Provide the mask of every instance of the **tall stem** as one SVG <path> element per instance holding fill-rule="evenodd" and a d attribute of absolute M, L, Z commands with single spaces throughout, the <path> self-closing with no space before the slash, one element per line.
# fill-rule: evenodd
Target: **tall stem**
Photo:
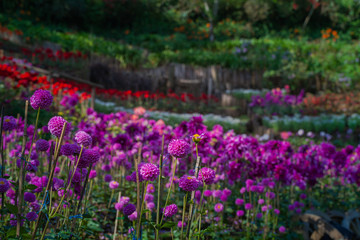
<path fill-rule="evenodd" d="M 187 228 L 187 237 L 189 240 L 190 236 L 191 227 L 193 212 L 194 201 L 195 195 L 195 191 L 192 191 L 191 196 L 189 212 L 189 216 Z M 195 169 L 195 177 L 198 178 L 199 169 L 200 165 L 200 158 L 198 155 L 197 157 Z M 197 149 L 197 146 L 196 147 Z"/>
<path fill-rule="evenodd" d="M 172 179 L 170 185 L 167 196 L 164 207 L 164 209 L 166 208 L 170 194 L 171 192 L 174 179 L 177 165 L 177 160 L 178 159 L 174 158 L 174 166 L 172 175 Z M 163 219 L 164 215 L 163 214 L 160 222 L 160 226 L 162 223 Z"/>
<path fill-rule="evenodd" d="M 17 221 L 16 236 L 20 238 L 21 222 L 21 217 L 23 200 L 24 192 L 23 186 L 24 184 L 24 180 L 25 170 L 24 172 L 26 162 L 24 157 L 25 149 L 27 134 L 27 127 L 28 107 L 29 103 L 30 102 L 26 101 L 25 106 L 25 115 L 24 130 L 23 143 L 23 147 L 21 157 L 21 163 L 19 177 L 19 183 L 18 194 L 19 192 L 18 199 L 18 206 Z M 1 142 L 1 149 L 3 148 L 3 144 Z M 2 154 L 2 159 L 3 157 L 3 152 Z M 38 117 L 37 115 L 37 119 L 38 121 Z M 3 118 L 2 121 L 3 123 Z M 30 154 L 29 157 L 30 159 Z"/>
<path fill-rule="evenodd" d="M 137 239 L 140 239 L 141 233 L 141 223 L 142 215 L 143 207 L 145 200 L 146 193 L 147 191 L 148 181 L 146 181 L 145 185 L 144 192 L 142 200 L 142 202 L 141 206 L 139 219 L 138 226 L 137 228 L 139 229 L 137 233 Z"/>
<path fill-rule="evenodd" d="M 161 187 L 162 169 L 163 160 L 164 142 L 164 136 L 163 134 L 162 141 L 162 150 L 160 155 L 159 164 L 159 169 L 158 186 L 157 203 L 156 223 L 157 226 L 159 223 L 160 217 L 160 213 L 161 195 Z M 156 228 L 156 240 L 160 239 L 159 238 L 159 230 L 160 229 Z"/>
<path fill-rule="evenodd" d="M 119 215 L 120 211 L 118 209 L 116 212 L 115 226 L 114 227 L 113 240 L 116 240 L 116 237 L 118 225 Z M 121 198 L 121 192 L 119 192 L 118 198 L 118 202 L 120 202 Z"/>
<path fill-rule="evenodd" d="M 81 203 L 83 199 L 85 192 L 85 191 L 89 177 L 92 167 L 93 164 L 91 164 L 88 169 L 88 171 L 84 184 L 83 188 L 81 192 L 80 199 L 77 206 L 77 211 L 75 212 L 79 212 L 80 206 L 81 208 Z"/>
<path fill-rule="evenodd" d="M 186 204 L 188 195 L 188 191 L 184 197 L 183 201 L 183 205 L 182 220 L 181 233 L 181 237 L 180 239 L 182 240 L 183 238 L 183 229 L 185 220 Z"/>
<path fill-rule="evenodd" d="M 140 163 L 142 147 L 140 146 L 138 154 L 138 158 L 134 158 L 135 165 L 136 177 L 136 182 L 137 198 L 137 207 L 136 207 L 138 214 L 140 211 L 140 182 L 138 164 Z M 140 226 L 138 225 L 137 225 L 137 227 L 136 231 L 138 232 L 141 230 L 137 228 Z"/>

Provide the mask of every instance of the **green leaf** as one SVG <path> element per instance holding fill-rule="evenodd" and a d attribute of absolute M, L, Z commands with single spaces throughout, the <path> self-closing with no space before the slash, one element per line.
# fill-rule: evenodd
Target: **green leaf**
<path fill-rule="evenodd" d="M 8 238 L 12 236 L 15 236 L 16 234 L 16 228 L 14 227 L 12 228 L 10 228 L 7 232 L 7 234 L 6 234 Z"/>
<path fill-rule="evenodd" d="M 38 188 L 37 186 L 32 184 L 27 184 L 29 185 L 26 185 L 25 189 L 34 190 Z"/>
<path fill-rule="evenodd" d="M 161 227 L 161 229 L 164 228 L 171 228 L 175 226 L 176 224 L 173 222 L 168 222 L 164 223 Z"/>
<path fill-rule="evenodd" d="M 5 205 L 7 209 L 8 209 L 10 213 L 15 214 L 19 213 L 18 212 L 18 210 L 16 206 L 11 204 L 6 203 Z"/>

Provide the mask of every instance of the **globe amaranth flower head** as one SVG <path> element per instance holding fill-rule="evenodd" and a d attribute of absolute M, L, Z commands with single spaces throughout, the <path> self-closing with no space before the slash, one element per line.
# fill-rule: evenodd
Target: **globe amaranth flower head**
<path fill-rule="evenodd" d="M 4 178 L 0 178 L 0 193 L 4 193 L 8 191 L 10 187 L 10 183 Z"/>
<path fill-rule="evenodd" d="M 183 190 L 189 192 L 194 191 L 200 186 L 201 182 L 193 176 L 191 176 L 185 175 L 181 177 L 179 181 L 179 187 Z"/>
<path fill-rule="evenodd" d="M 68 123 L 64 133 L 66 135 L 70 132 L 71 128 L 70 122 L 69 124 L 64 118 L 63 118 L 59 116 L 54 116 L 56 117 L 51 118 L 48 123 L 48 128 L 51 134 L 59 138 L 61 134 L 63 127 L 66 121 Z"/>
<path fill-rule="evenodd" d="M 190 144 L 186 141 L 183 139 L 175 139 L 171 141 L 168 146 L 168 151 L 171 156 L 178 158 L 182 158 L 189 154 L 190 152 Z"/>
<path fill-rule="evenodd" d="M 74 140 L 75 138 L 76 143 L 84 147 L 89 147 L 92 143 L 92 137 L 87 133 L 83 131 L 78 131 L 75 135 L 75 136 Z"/>
<path fill-rule="evenodd" d="M 64 144 L 61 148 L 61 154 L 67 156 L 72 156 L 80 153 L 81 147 L 76 144 L 72 144 L 66 143 L 68 144 Z"/>
<path fill-rule="evenodd" d="M 3 130 L 6 131 L 11 131 L 15 129 L 17 125 L 16 120 L 13 116 L 4 116 Z"/>
<path fill-rule="evenodd" d="M 160 172 L 159 173 L 159 168 L 155 165 L 150 163 L 146 163 L 142 165 L 139 172 L 142 177 L 145 181 L 153 181 L 158 177 Z"/>
<path fill-rule="evenodd" d="M 26 219 L 29 221 L 35 221 L 38 217 L 38 215 L 34 212 L 29 212 L 28 214 L 27 212 Z"/>
<path fill-rule="evenodd" d="M 200 169 L 198 179 L 202 182 L 203 182 L 207 185 L 209 185 L 213 183 L 215 178 L 215 171 L 212 169 L 204 167 L 205 168 Z"/>
<path fill-rule="evenodd" d="M 48 109 L 52 103 L 53 99 L 53 97 L 50 92 L 45 90 L 39 89 L 40 90 L 36 90 L 30 99 L 30 104 L 32 108 L 36 110 L 40 108 L 41 109 Z"/>
<path fill-rule="evenodd" d="M 170 217 L 176 214 L 178 210 L 178 208 L 176 204 L 170 204 L 172 205 L 167 205 L 169 206 L 165 207 L 164 212 L 164 216 L 166 217 Z"/>
<path fill-rule="evenodd" d="M 35 194 L 34 194 L 30 192 L 25 192 L 24 195 L 24 200 L 27 202 L 34 202 L 36 201 L 36 197 Z"/>
<path fill-rule="evenodd" d="M 136 210 L 136 208 L 134 204 L 127 204 L 123 209 L 123 214 L 127 216 L 128 216 L 135 212 Z"/>
<path fill-rule="evenodd" d="M 83 150 L 82 154 L 78 163 L 78 168 L 85 168 L 95 163 L 99 160 L 100 156 L 99 152 L 96 150 L 90 149 L 87 149 Z"/>
<path fill-rule="evenodd" d="M 43 139 L 39 139 L 38 141 L 37 139 L 36 145 L 36 149 L 37 151 L 41 151 L 44 152 L 48 150 L 50 145 L 49 142 Z"/>

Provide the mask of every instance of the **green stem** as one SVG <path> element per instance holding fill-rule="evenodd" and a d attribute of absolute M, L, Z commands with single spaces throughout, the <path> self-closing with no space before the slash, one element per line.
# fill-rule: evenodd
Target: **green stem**
<path fill-rule="evenodd" d="M 166 208 L 170 194 L 170 192 L 171 192 L 174 179 L 177 165 L 177 158 L 173 158 L 175 159 L 173 171 L 172 176 L 172 178 L 169 189 L 165 203 L 164 209 Z M 162 223 L 163 219 L 164 215 L 163 214 L 160 222 L 160 226 Z"/>
<path fill-rule="evenodd" d="M 141 223 L 142 215 L 143 207 L 145 200 L 146 193 L 147 191 L 148 181 L 146 181 L 145 185 L 144 192 L 141 205 L 140 212 L 139 220 L 138 225 L 138 229 L 139 229 L 137 233 L 137 239 L 140 239 L 141 227 Z"/>
<path fill-rule="evenodd" d="M 158 186 L 157 203 L 156 223 L 156 227 L 157 225 L 158 226 L 160 217 L 160 211 L 161 193 L 161 187 L 162 169 L 163 160 L 164 142 L 164 136 L 163 134 L 162 141 L 162 150 L 160 155 L 159 164 L 159 169 Z M 159 228 L 157 227 L 156 230 L 155 235 L 155 239 L 158 240 L 159 238 Z"/>
<path fill-rule="evenodd" d="M 183 202 L 183 207 L 182 220 L 181 233 L 181 237 L 180 239 L 182 240 L 183 238 L 183 230 L 185 219 L 186 203 L 188 195 L 188 191 L 184 197 Z"/>

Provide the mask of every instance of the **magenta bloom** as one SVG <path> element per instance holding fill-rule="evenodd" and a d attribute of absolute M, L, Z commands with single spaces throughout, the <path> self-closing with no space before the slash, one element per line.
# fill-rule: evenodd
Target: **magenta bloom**
<path fill-rule="evenodd" d="M 204 196 L 207 197 L 213 196 L 212 195 L 212 191 L 210 190 L 205 190 L 204 192 Z"/>
<path fill-rule="evenodd" d="M 137 211 L 134 211 L 133 213 L 128 216 L 129 220 L 131 221 L 135 221 L 137 218 Z"/>
<path fill-rule="evenodd" d="M 119 187 L 119 183 L 115 181 L 111 181 L 109 184 L 109 186 L 111 189 L 115 189 Z"/>
<path fill-rule="evenodd" d="M 190 144 L 186 141 L 182 139 L 175 139 L 171 141 L 168 146 L 168 151 L 171 156 L 178 158 L 182 158 L 189 154 L 190 152 Z"/>
<path fill-rule="evenodd" d="M 3 130 L 6 131 L 11 131 L 15 129 L 17 124 L 16 121 L 16 119 L 12 116 L 4 116 Z"/>
<path fill-rule="evenodd" d="M 252 209 L 252 207 L 253 207 L 251 203 L 246 203 L 245 205 L 245 209 L 248 210 Z"/>
<path fill-rule="evenodd" d="M 202 182 L 203 182 L 207 185 L 209 185 L 213 183 L 215 178 L 215 171 L 212 169 L 204 167 L 205 168 L 200 169 L 198 179 Z"/>
<path fill-rule="evenodd" d="M 4 178 L 0 178 L 0 193 L 4 193 L 8 191 L 10 187 L 10 185 L 8 181 Z"/>
<path fill-rule="evenodd" d="M 38 217 L 38 215 L 34 212 L 30 212 L 26 215 L 26 219 L 29 221 L 35 221 Z"/>
<path fill-rule="evenodd" d="M 75 134 L 75 138 L 74 138 L 77 144 L 79 144 L 81 146 L 85 147 L 89 147 L 92 143 L 92 137 L 87 133 L 83 131 L 79 131 Z"/>
<path fill-rule="evenodd" d="M 214 210 L 219 213 L 220 212 L 222 212 L 224 208 L 223 204 L 222 203 L 218 203 L 214 206 Z"/>
<path fill-rule="evenodd" d="M 238 210 L 236 213 L 237 216 L 240 217 L 244 216 L 244 214 L 245 214 L 243 210 Z"/>
<path fill-rule="evenodd" d="M 178 210 L 177 205 L 175 204 L 170 204 L 172 205 L 168 205 L 164 210 L 164 216 L 166 217 L 170 217 L 176 214 Z"/>
<path fill-rule="evenodd" d="M 37 139 L 36 146 L 36 150 L 39 151 L 45 152 L 46 151 L 49 149 L 49 142 L 43 139 L 39 139 L 38 141 Z"/>
<path fill-rule="evenodd" d="M 54 116 L 56 117 L 51 118 L 48 123 L 48 128 L 51 134 L 59 138 L 60 136 L 65 122 L 67 122 L 65 119 L 59 116 Z M 68 123 L 66 128 L 65 131 L 65 135 L 67 135 L 70 131 L 71 127 L 70 123 Z"/>
<path fill-rule="evenodd" d="M 284 226 L 280 226 L 279 229 L 280 234 L 281 233 L 285 233 L 286 232 L 286 228 Z"/>
<path fill-rule="evenodd" d="M 136 209 L 135 205 L 131 204 L 127 204 L 123 209 L 123 214 L 127 216 L 128 216 L 135 212 L 136 210 Z"/>
<path fill-rule="evenodd" d="M 158 177 L 160 172 L 159 173 L 159 169 L 156 165 L 149 163 L 147 163 L 142 165 L 139 172 L 142 177 L 145 181 L 153 181 Z"/>
<path fill-rule="evenodd" d="M 187 191 L 188 192 L 194 191 L 200 186 L 201 182 L 193 176 L 192 176 L 185 175 L 181 177 L 179 181 L 179 186 L 183 191 Z"/>
<path fill-rule="evenodd" d="M 89 179 L 94 179 L 97 175 L 97 174 L 96 170 L 91 170 L 89 175 Z"/>
<path fill-rule="evenodd" d="M 235 204 L 238 205 L 243 205 L 244 204 L 244 200 L 242 199 L 237 198 L 235 201 Z"/>
<path fill-rule="evenodd" d="M 186 226 L 186 222 L 182 223 L 182 221 L 179 221 L 177 225 L 179 227 L 177 228 L 185 227 Z"/>
<path fill-rule="evenodd" d="M 280 214 L 280 210 L 276 209 L 274 209 L 274 213 L 278 215 Z"/>
<path fill-rule="evenodd" d="M 147 189 L 147 193 L 154 193 L 155 191 L 154 185 L 152 184 L 148 184 Z"/>
<path fill-rule="evenodd" d="M 36 110 L 40 108 L 41 109 L 48 109 L 52 103 L 53 99 L 53 97 L 50 92 L 45 90 L 39 89 L 40 90 L 36 90 L 30 99 L 30 104 L 32 108 Z"/>
<path fill-rule="evenodd" d="M 24 200 L 27 202 L 35 202 L 36 198 L 35 194 L 34 194 L 30 192 L 25 192 L 24 195 Z"/>

